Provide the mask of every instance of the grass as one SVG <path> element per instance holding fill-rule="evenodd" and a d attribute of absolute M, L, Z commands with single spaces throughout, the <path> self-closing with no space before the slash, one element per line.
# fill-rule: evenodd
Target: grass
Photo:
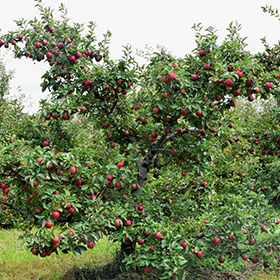
<path fill-rule="evenodd" d="M 57 255 L 53 253 L 50 257 L 42 258 L 38 256 L 34 256 L 29 252 L 26 251 L 21 245 L 22 240 L 19 240 L 18 237 L 22 232 L 13 228 L 12 230 L 0 230 L 0 280 L 7 280 L 15 279 L 20 280 L 53 280 L 57 279 L 64 280 L 85 279 L 82 274 L 95 269 L 104 269 L 103 274 L 109 274 L 109 270 L 116 270 L 117 275 L 117 267 L 104 266 L 109 263 L 114 259 L 116 248 L 112 242 L 105 238 L 99 241 L 93 249 L 86 252 L 79 256 L 75 256 L 71 253 L 65 255 L 61 252 Z M 258 270 L 260 273 L 256 276 L 246 279 L 255 280 L 273 280 L 280 279 L 280 272 L 274 270 L 267 273 L 262 273 Z M 115 278 L 116 279 L 132 279 L 130 278 L 121 278 L 127 274 L 125 272 Z M 139 276 L 133 279 L 150 279 Z M 257 268 L 253 266 L 249 268 L 253 270 Z M 136 277 L 135 272 L 132 277 Z M 208 271 L 212 274 L 214 272 Z M 107 279 L 114 279 L 112 278 L 106 278 Z"/>
<path fill-rule="evenodd" d="M 114 244 L 105 238 L 99 241 L 94 248 L 77 257 L 70 253 L 66 255 L 61 252 L 57 255 L 53 253 L 50 257 L 42 258 L 38 256 L 34 256 L 29 252 L 24 249 L 21 245 L 22 241 L 17 238 L 21 233 L 21 231 L 13 229 L 14 230 L 0 230 L 0 280 L 20 279 L 25 280 L 29 279 L 31 280 L 48 279 L 52 280 L 57 279 L 61 279 L 63 275 L 70 271 L 71 269 L 76 268 L 82 269 L 83 268 L 92 269 L 98 266 L 105 265 L 113 259 L 115 248 Z"/>

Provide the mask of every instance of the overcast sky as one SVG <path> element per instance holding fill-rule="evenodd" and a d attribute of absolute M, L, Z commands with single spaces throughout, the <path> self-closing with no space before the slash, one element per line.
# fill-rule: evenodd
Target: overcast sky
<path fill-rule="evenodd" d="M 153 47 L 161 45 L 178 57 L 191 52 L 195 47 L 193 24 L 201 22 L 204 27 L 212 26 L 218 28 L 219 42 L 221 42 L 227 32 L 226 29 L 231 21 L 238 21 L 242 26 L 241 36 L 247 36 L 248 49 L 253 53 L 264 50 L 259 39 L 265 37 L 270 44 L 278 43 L 280 31 L 280 21 L 262 12 L 261 6 L 268 4 L 280 9 L 280 0 L 236 0 L 232 1 L 220 0 L 202 0 L 198 1 L 176 0 L 80 0 L 43 0 L 44 4 L 55 9 L 55 15 L 59 16 L 58 7 L 62 1 L 67 6 L 69 18 L 73 21 L 87 24 L 90 20 L 97 23 L 96 36 L 101 39 L 100 35 L 109 29 L 113 33 L 111 47 L 111 58 L 116 59 L 121 56 L 122 45 L 131 44 L 134 50 L 138 49 L 143 50 L 146 44 Z M 44 96 L 40 90 L 41 77 L 47 69 L 48 64 L 40 62 L 34 65 L 30 59 L 13 60 L 5 49 L 1 48 L 0 54 L 5 60 L 8 69 L 16 71 L 15 77 L 11 82 L 11 93 L 16 94 L 19 86 L 26 95 L 32 98 L 33 106 L 27 110 L 32 113 L 37 111 L 39 107 L 39 100 Z M 35 6 L 36 2 L 32 0 L 10 0 L 1 5 L 0 27 L 1 31 L 0 36 L 9 30 L 13 30 L 17 27 L 13 20 L 21 18 L 32 19 L 40 16 Z"/>

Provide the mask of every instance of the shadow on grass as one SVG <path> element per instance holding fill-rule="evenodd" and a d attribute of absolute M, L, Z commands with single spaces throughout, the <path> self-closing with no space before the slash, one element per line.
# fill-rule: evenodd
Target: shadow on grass
<path fill-rule="evenodd" d="M 152 267 L 151 274 L 146 274 L 140 271 L 131 270 L 125 271 L 121 267 L 121 262 L 112 262 L 102 266 L 94 269 L 82 268 L 83 269 L 74 267 L 62 276 L 61 280 L 119 280 L 124 279 L 129 280 L 133 279 L 138 280 L 142 279 L 149 280 L 154 280 L 159 279 L 162 272 Z M 186 279 L 191 280 L 238 280 L 261 279 L 279 279 L 280 273 L 279 275 L 280 258 L 277 257 L 278 265 L 273 269 L 268 269 L 264 270 L 262 264 L 254 264 L 251 262 L 246 262 L 245 265 L 246 269 L 241 273 L 232 272 L 226 271 L 215 271 L 207 269 L 202 267 L 196 268 L 191 268 L 191 267 L 186 270 L 187 275 Z"/>

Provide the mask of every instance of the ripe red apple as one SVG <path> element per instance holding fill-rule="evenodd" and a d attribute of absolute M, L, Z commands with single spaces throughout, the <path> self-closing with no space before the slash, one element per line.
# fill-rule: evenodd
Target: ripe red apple
<path fill-rule="evenodd" d="M 261 227 L 261 231 L 262 231 L 267 233 L 268 232 L 266 228 L 268 228 L 264 225 L 262 226 Z"/>
<path fill-rule="evenodd" d="M 196 110 L 196 115 L 200 117 L 201 115 L 202 117 L 202 112 L 198 110 L 197 112 Z"/>
<path fill-rule="evenodd" d="M 251 246 L 255 245 L 255 242 L 253 238 L 251 238 L 249 242 L 249 246 L 250 244 Z"/>
<path fill-rule="evenodd" d="M 143 124 L 147 124 L 148 122 L 147 118 L 146 117 L 142 117 L 141 120 L 141 121 Z"/>
<path fill-rule="evenodd" d="M 51 239 L 51 243 L 55 244 L 59 242 L 59 238 L 56 234 L 54 239 Z"/>
<path fill-rule="evenodd" d="M 72 56 L 69 57 L 70 62 L 74 63 L 76 61 L 76 57 L 72 55 Z"/>
<path fill-rule="evenodd" d="M 164 77 L 163 80 L 164 83 L 168 84 L 170 81 L 169 77 Z"/>
<path fill-rule="evenodd" d="M 46 55 L 47 58 L 50 59 L 52 58 L 53 54 L 51 52 L 47 52 Z"/>
<path fill-rule="evenodd" d="M 23 184 L 22 188 L 25 192 L 26 191 L 30 188 L 28 186 L 24 185 Z"/>
<path fill-rule="evenodd" d="M 197 80 L 198 79 L 198 75 L 196 73 L 192 75 L 191 78 L 193 80 Z"/>
<path fill-rule="evenodd" d="M 233 94 L 235 97 L 240 95 L 240 91 L 237 89 L 238 90 L 234 90 Z"/>
<path fill-rule="evenodd" d="M 248 255 L 245 255 L 241 258 L 246 261 L 248 259 Z"/>
<path fill-rule="evenodd" d="M 1 189 L 5 189 L 7 187 L 6 183 L 1 183 L 0 186 Z"/>
<path fill-rule="evenodd" d="M 112 181 L 113 179 L 113 175 L 108 175 L 107 178 L 108 181 Z"/>
<path fill-rule="evenodd" d="M 60 49 L 63 49 L 64 47 L 63 43 L 60 43 L 56 46 Z"/>
<path fill-rule="evenodd" d="M 160 232 L 156 232 L 158 233 L 155 233 L 155 238 L 157 239 L 161 239 L 162 238 L 162 234 Z"/>
<path fill-rule="evenodd" d="M 232 241 L 233 242 L 234 241 L 234 237 L 230 234 L 228 235 L 228 239 Z"/>
<path fill-rule="evenodd" d="M 214 238 L 212 242 L 217 246 L 220 242 L 220 238 L 216 237 L 217 238 Z"/>
<path fill-rule="evenodd" d="M 265 85 L 266 88 L 271 88 L 271 86 L 272 86 L 270 82 L 266 82 Z"/>
<path fill-rule="evenodd" d="M 89 249 L 93 249 L 95 245 L 90 241 L 89 241 L 87 245 L 87 246 Z"/>
<path fill-rule="evenodd" d="M 43 252 L 41 252 L 40 254 L 40 258 L 41 257 L 43 258 L 47 256 L 47 253 Z"/>
<path fill-rule="evenodd" d="M 176 79 L 176 74 L 172 72 L 172 73 L 169 74 L 169 80 L 172 81 Z"/>
<path fill-rule="evenodd" d="M 70 214 L 72 215 L 76 212 L 74 208 L 70 208 L 69 211 Z"/>
<path fill-rule="evenodd" d="M 77 170 L 75 167 L 72 166 L 69 168 L 69 172 L 73 174 L 76 174 Z"/>
<path fill-rule="evenodd" d="M 126 220 L 125 222 L 125 226 L 130 226 L 131 225 L 131 221 L 130 220 Z"/>
<path fill-rule="evenodd" d="M 254 102 L 254 96 L 250 95 L 249 97 L 248 95 L 248 101 L 252 102 L 253 100 Z"/>
<path fill-rule="evenodd" d="M 204 50 L 200 50 L 199 53 L 199 55 L 200 57 L 205 56 L 205 51 Z"/>
<path fill-rule="evenodd" d="M 233 85 L 233 81 L 231 79 L 227 79 L 225 82 L 225 86 L 230 87 Z"/>
<path fill-rule="evenodd" d="M 50 228 L 54 225 L 49 221 L 47 221 L 45 225 L 46 228 Z"/>
<path fill-rule="evenodd" d="M 204 64 L 203 68 L 206 70 L 209 70 L 210 69 L 210 65 L 208 64 Z"/>
<path fill-rule="evenodd" d="M 53 219 L 58 219 L 60 215 L 61 214 L 57 211 L 54 211 L 52 214 Z"/>
<path fill-rule="evenodd" d="M 183 116 L 187 115 L 187 111 L 188 110 L 184 109 L 181 111 L 181 115 L 183 115 Z"/>
<path fill-rule="evenodd" d="M 255 256 L 253 259 L 252 257 L 252 261 L 254 264 L 259 262 L 258 261 L 258 260 Z"/>
<path fill-rule="evenodd" d="M 225 259 L 224 259 L 220 257 L 218 260 L 220 263 L 224 263 Z"/>
<path fill-rule="evenodd" d="M 149 267 L 145 267 L 144 270 L 145 273 L 151 273 L 151 268 Z"/>
<path fill-rule="evenodd" d="M 185 248 L 187 247 L 187 242 L 182 242 L 181 245 L 184 249 Z"/>
<path fill-rule="evenodd" d="M 144 244 L 144 239 L 140 239 L 142 240 L 138 240 L 137 243 L 140 245 Z"/>
<path fill-rule="evenodd" d="M 120 188 L 121 187 L 121 183 L 120 182 L 116 182 L 115 186 L 116 188 Z"/>
<path fill-rule="evenodd" d="M 115 219 L 115 221 L 114 225 L 117 227 L 121 226 L 120 225 L 120 220 L 119 219 Z"/>
<path fill-rule="evenodd" d="M 43 144 L 44 147 L 49 146 L 49 142 L 48 141 L 44 141 Z"/>
<path fill-rule="evenodd" d="M 247 86 L 251 86 L 253 83 L 253 79 L 252 78 L 248 78 L 246 81 L 246 84 Z"/>
<path fill-rule="evenodd" d="M 139 211 L 143 211 L 144 209 L 145 208 L 141 205 L 139 205 L 138 208 Z"/>
<path fill-rule="evenodd" d="M 42 45 L 38 42 L 37 42 L 34 44 L 35 48 L 40 48 L 41 46 Z"/>
<path fill-rule="evenodd" d="M 203 256 L 203 252 L 202 251 L 198 251 L 196 254 L 197 257 L 200 258 Z"/>
<path fill-rule="evenodd" d="M 154 107 L 153 110 L 153 111 L 155 114 L 159 114 L 160 110 L 158 107 Z"/>
<path fill-rule="evenodd" d="M 118 166 L 118 168 L 124 167 L 124 163 L 123 162 L 119 162 L 117 166 Z"/>

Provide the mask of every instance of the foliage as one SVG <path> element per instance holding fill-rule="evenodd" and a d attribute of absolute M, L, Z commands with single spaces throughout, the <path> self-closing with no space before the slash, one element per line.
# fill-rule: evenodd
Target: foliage
<path fill-rule="evenodd" d="M 246 50 L 246 39 L 240 36 L 241 25 L 231 23 L 225 40 L 218 46 L 216 31 L 211 26 L 204 31 L 201 24 L 194 25 L 197 46 L 193 52 L 182 58 L 176 58 L 160 46 L 158 52 L 146 53 L 147 64 L 140 66 L 132 56 L 131 46 L 124 46 L 122 59 L 114 61 L 110 59 L 109 46 L 111 31 L 98 43 L 94 33 L 95 24 L 89 22 L 87 34 L 83 36 L 84 24 L 74 23 L 71 27 L 64 4 L 60 6 L 61 20 L 54 19 L 51 9 L 43 6 L 41 1 L 36 1 L 42 19 L 16 21 L 19 29 L 1 36 L 0 44 L 7 48 L 12 45 L 15 58 L 26 57 L 36 62 L 45 61 L 51 67 L 42 77 L 42 91 L 48 89 L 51 93 L 50 101 L 42 100 L 40 112 L 32 116 L 24 115 L 17 106 L 14 120 L 10 125 L 5 118 L 1 125 L 2 136 L 8 126 L 10 135 L 0 141 L 0 170 L 3 206 L 22 216 L 25 233 L 23 237 L 32 253 L 44 257 L 60 250 L 66 254 L 70 251 L 79 254 L 93 248 L 95 243 L 105 235 L 120 243 L 120 256 L 126 268 L 132 267 L 150 273 L 150 265 L 162 271 L 161 279 L 184 278 L 184 267 L 191 265 L 207 265 L 212 258 L 220 263 L 249 258 L 254 262 L 262 261 L 266 267 L 273 263 L 274 249 L 280 245 L 277 214 L 268 206 L 268 198 L 278 198 L 279 192 L 276 178 L 278 171 L 279 92 L 278 46 L 271 47 L 263 40 L 267 51 L 254 55 Z M 237 102 L 244 97 L 249 103 Z M 59 234 L 55 234 L 54 228 L 60 228 Z M 35 233 L 31 230 L 34 226 L 38 229 Z M 243 233 L 248 231 L 248 241 Z M 269 104 L 261 100 L 273 100 Z"/>

